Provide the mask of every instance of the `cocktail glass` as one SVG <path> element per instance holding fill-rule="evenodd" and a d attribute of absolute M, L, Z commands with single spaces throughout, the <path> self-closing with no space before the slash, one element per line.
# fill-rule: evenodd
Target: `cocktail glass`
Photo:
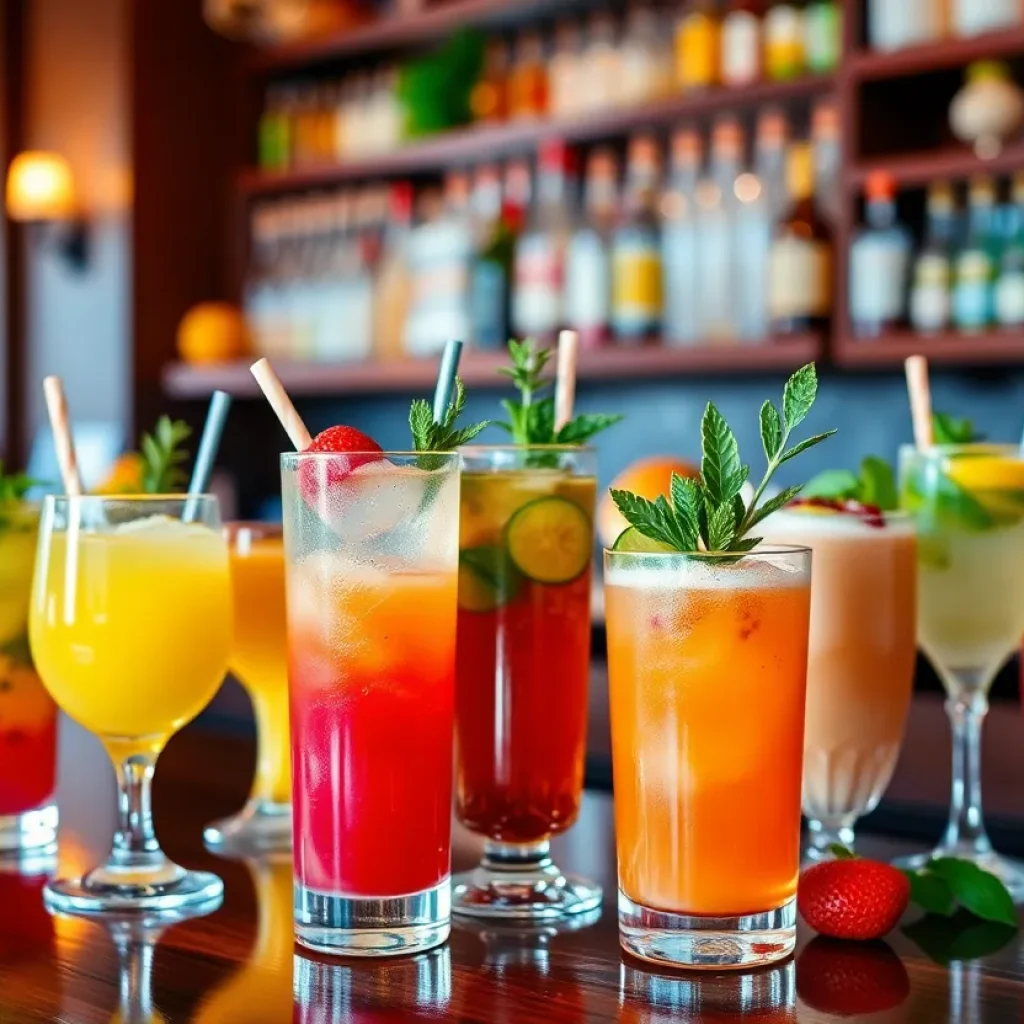
<path fill-rule="evenodd" d="M 774 547 L 731 558 L 702 554 L 605 552 L 605 583 L 618 873 L 620 943 L 627 952 L 646 960 L 680 967 L 718 969 L 752 966 L 782 959 L 794 949 L 800 846 L 800 808 L 810 603 L 810 553 L 807 549 Z"/>
<path fill-rule="evenodd" d="M 458 535 L 459 459 L 455 453 L 283 454 L 282 458 L 292 744 L 296 937 L 301 944 L 322 952 L 361 956 L 382 956 L 418 952 L 444 942 L 450 930 L 450 852 Z"/>
<path fill-rule="evenodd" d="M 252 789 L 245 807 L 235 816 L 212 823 L 204 831 L 205 842 L 212 847 L 229 849 L 238 853 L 283 850 L 291 846 L 291 775 L 288 716 L 288 676 L 284 557 L 281 525 L 259 523 L 233 523 L 226 530 L 229 544 L 234 615 L 234 638 L 229 667 L 246 688 L 252 702 L 257 730 L 257 761 Z"/>
<path fill-rule="evenodd" d="M 597 884 L 564 874 L 550 859 L 550 838 L 569 829 L 576 820 L 582 795 L 585 758 L 591 636 L 590 608 L 597 462 L 592 450 L 576 447 L 503 447 L 463 448 L 459 568 L 459 601 L 456 700 L 456 815 L 461 824 L 485 839 L 483 862 L 473 871 L 456 877 L 453 898 L 456 913 L 534 920 L 592 910 L 600 905 L 602 894 Z"/>
<path fill-rule="evenodd" d="M 918 867 L 937 855 L 968 858 L 1001 878 L 1015 898 L 1024 897 L 1024 876 L 1020 865 L 996 854 L 987 835 L 982 815 L 980 746 L 983 721 L 988 709 L 988 692 L 998 670 L 1018 646 L 1024 630 L 1024 453 L 1016 446 L 977 444 L 920 450 L 907 446 L 901 452 L 901 503 L 915 517 L 918 530 L 918 641 L 942 680 L 947 693 L 946 708 L 952 724 L 952 790 L 950 819 L 937 849 L 906 861 Z"/>
<path fill-rule="evenodd" d="M 829 859 L 832 844 L 853 847 L 856 819 L 874 810 L 891 779 L 898 758 L 911 698 L 916 658 L 916 544 L 913 521 L 906 513 L 888 513 L 874 520 L 852 514 L 794 509 L 773 514 L 758 531 L 770 542 L 806 545 L 812 549 L 814 564 L 812 591 L 803 774 L 803 812 L 808 821 L 810 844 L 804 855 L 810 860 Z"/>
<path fill-rule="evenodd" d="M 36 553 L 39 508 L 21 504 L 0 508 L 0 855 L 36 850 L 55 849 L 58 813 L 54 799 L 55 785 L 57 708 L 35 673 L 28 641 L 28 626 L 33 567 Z"/>
<path fill-rule="evenodd" d="M 29 638 L 41 679 L 59 707 L 100 739 L 115 765 L 119 790 L 119 819 L 110 859 L 81 878 L 55 880 L 44 891 L 48 907 L 64 912 L 175 914 L 188 907 L 215 907 L 223 892 L 222 880 L 209 873 L 188 871 L 166 858 L 155 836 L 151 808 L 151 784 L 157 757 L 171 736 L 197 715 L 216 693 L 226 669 L 231 640 L 231 603 L 227 544 L 221 532 L 216 497 L 49 497 L 44 502 L 32 597 Z"/>

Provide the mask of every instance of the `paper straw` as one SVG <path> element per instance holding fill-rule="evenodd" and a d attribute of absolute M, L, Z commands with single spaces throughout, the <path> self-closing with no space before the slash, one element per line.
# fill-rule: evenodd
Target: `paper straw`
<path fill-rule="evenodd" d="M 312 438 L 280 381 L 267 359 L 263 358 L 251 365 L 251 372 L 268 401 L 296 450 L 300 452 L 305 451 L 312 442 Z"/>
<path fill-rule="evenodd" d="M 579 342 L 577 332 L 564 330 L 560 333 L 558 346 L 555 403 L 555 429 L 556 433 L 572 420 L 576 385 L 576 371 Z"/>
<path fill-rule="evenodd" d="M 56 376 L 47 376 L 43 382 L 44 397 L 53 434 L 59 467 L 66 496 L 79 497 L 83 492 L 70 426 L 67 403 L 61 379 Z"/>
<path fill-rule="evenodd" d="M 198 497 L 207 490 L 231 402 L 231 396 L 223 391 L 215 390 L 211 399 L 192 475 L 188 489 L 188 497 L 182 519 L 188 523 L 194 520 L 198 507 Z"/>
<path fill-rule="evenodd" d="M 906 358 L 905 368 L 911 411 L 915 445 L 920 450 L 932 448 L 934 441 L 931 400 L 927 359 L 919 354 Z"/>
<path fill-rule="evenodd" d="M 447 342 L 440 362 L 433 402 L 433 419 L 435 423 L 442 423 L 451 401 L 463 345 L 462 341 L 453 339 Z"/>

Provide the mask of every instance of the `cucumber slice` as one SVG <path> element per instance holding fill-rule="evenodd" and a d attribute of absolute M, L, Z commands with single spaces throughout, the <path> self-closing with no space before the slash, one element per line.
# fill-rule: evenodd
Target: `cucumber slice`
<path fill-rule="evenodd" d="M 612 550 L 616 551 L 640 553 L 671 553 L 677 551 L 672 546 L 660 541 L 650 538 L 643 534 L 635 526 L 629 526 L 620 534 L 613 545 Z"/>
<path fill-rule="evenodd" d="M 462 550 L 459 557 L 458 604 L 461 609 L 476 612 L 491 611 L 513 600 L 522 586 L 522 577 L 503 546 L 486 545 Z"/>
<path fill-rule="evenodd" d="M 589 567 L 593 552 L 593 525 L 589 516 L 574 502 L 558 496 L 538 498 L 522 506 L 510 519 L 505 530 L 505 544 L 512 562 L 526 577 L 539 583 L 562 584 L 575 580 Z"/>

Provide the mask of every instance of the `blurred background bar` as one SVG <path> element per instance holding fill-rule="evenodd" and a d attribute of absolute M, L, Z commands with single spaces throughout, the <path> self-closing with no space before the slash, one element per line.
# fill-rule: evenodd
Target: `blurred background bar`
<path fill-rule="evenodd" d="M 915 351 L 930 357 L 935 408 L 968 418 L 992 440 L 1018 439 L 1024 420 L 1024 0 L 109 0 L 0 0 L 0 164 L 5 170 L 5 216 L 0 223 L 0 456 L 52 480 L 39 379 L 60 373 L 76 416 L 87 486 L 101 482 L 105 465 L 165 411 L 199 428 L 214 388 L 235 396 L 214 481 L 230 515 L 252 519 L 280 516 L 278 453 L 288 445 L 247 369 L 254 357 L 269 356 L 312 433 L 342 421 L 374 436 L 385 448 L 406 446 L 409 397 L 429 397 L 445 341 L 463 338 L 469 419 L 495 416 L 509 336 L 553 341 L 562 327 L 580 332 L 577 409 L 627 415 L 598 445 L 601 487 L 642 456 L 698 457 L 700 414 L 710 398 L 736 427 L 744 451 L 759 448 L 758 425 L 746 414 L 802 363 L 817 360 L 823 381 L 814 425 L 840 427 L 838 438 L 808 454 L 796 471 L 803 476 L 875 453 L 890 459 L 911 434 L 901 362 Z M 998 680 L 995 696 L 1017 695 L 1016 664 Z M 214 708 L 245 708 L 237 693 Z M 924 667 L 918 685 L 936 685 Z"/>

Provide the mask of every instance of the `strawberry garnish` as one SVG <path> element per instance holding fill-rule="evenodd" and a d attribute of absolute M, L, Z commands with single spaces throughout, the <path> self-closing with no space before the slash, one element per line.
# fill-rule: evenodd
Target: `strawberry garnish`
<path fill-rule="evenodd" d="M 843 858 L 814 865 L 801 874 L 798 890 L 798 907 L 807 924 L 821 934 L 842 939 L 865 940 L 880 938 L 893 928 L 907 907 L 910 896 L 910 882 L 902 872 L 886 863 L 859 858 Z"/>
<path fill-rule="evenodd" d="M 865 525 L 877 528 L 884 528 L 885 520 L 883 511 L 878 506 L 867 504 L 851 499 L 839 499 L 820 497 L 797 497 L 787 504 L 786 508 L 795 510 L 816 508 L 859 517 Z"/>
<path fill-rule="evenodd" d="M 383 457 L 383 449 L 374 439 L 352 427 L 341 425 L 328 428 L 315 437 L 304 453 L 332 454 L 334 458 L 318 460 L 308 460 L 302 463 L 300 470 L 300 488 L 304 499 L 309 506 L 315 508 L 322 503 L 324 492 L 336 486 L 362 465 L 379 460 Z"/>
<path fill-rule="evenodd" d="M 910 983 L 907 971 L 902 961 L 886 943 L 877 942 L 854 945 L 819 936 L 812 940 L 799 956 L 796 966 L 797 992 L 802 1002 L 811 1008 L 824 1013 L 841 1016 L 865 1015 L 895 1009 L 910 996 Z"/>

